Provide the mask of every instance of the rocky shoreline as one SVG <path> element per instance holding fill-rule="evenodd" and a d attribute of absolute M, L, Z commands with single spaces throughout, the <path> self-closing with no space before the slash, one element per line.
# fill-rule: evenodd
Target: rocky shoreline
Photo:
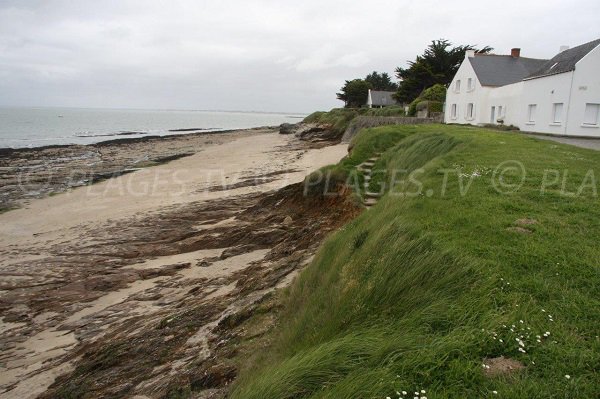
<path fill-rule="evenodd" d="M 0 322 L 0 397 L 16 399 L 70 397 L 105 398 L 222 398 L 240 366 L 249 357 L 276 322 L 278 288 L 288 285 L 297 271 L 308 262 L 325 236 L 361 211 L 344 190 L 334 197 L 305 197 L 301 181 L 308 172 L 343 158 L 347 147 L 318 139 L 313 141 L 276 133 L 274 129 L 255 129 L 224 134 L 171 136 L 158 140 L 102 146 L 74 146 L 17 152 L 18 156 L 1 159 L 12 169 L 30 167 L 39 181 L 52 171 L 60 170 L 38 198 L 16 194 L 8 196 L 24 207 L 0 215 L 0 309 L 3 316 Z M 74 168 L 88 166 L 95 174 L 122 171 L 142 156 L 146 165 L 127 175 L 109 179 L 89 187 L 73 188 L 65 182 Z M 164 171 L 177 178 L 160 185 L 155 195 L 136 196 L 119 190 L 119 183 L 146 186 Z M 217 181 L 198 173 L 202 168 L 219 166 L 221 175 Z M 61 188 L 68 192 L 54 196 L 47 194 Z M 157 160 L 177 158 L 162 166 Z M 14 173 L 2 175 L 4 179 L 14 178 Z M 81 156 L 88 151 L 96 151 L 93 156 Z"/>
<path fill-rule="evenodd" d="M 238 130 L 200 131 L 168 136 L 150 136 L 109 140 L 87 145 L 53 145 L 40 147 L 12 149 L 8 148 L 0 148 L 0 212 L 20 207 L 32 199 L 40 198 L 65 192 L 73 188 L 87 185 L 136 171 L 140 169 L 162 164 L 197 153 L 208 145 L 221 144 L 254 134 L 272 133 L 291 134 L 310 147 L 339 143 L 341 137 L 331 131 L 331 126 L 319 124 L 307 124 L 301 122 L 297 124 L 284 124 L 279 127 L 262 127 Z"/>
<path fill-rule="evenodd" d="M 273 126 L 249 129 L 190 133 L 167 136 L 151 136 L 110 140 L 88 145 L 53 145 L 41 147 L 12 149 L 8 148 L 0 148 L 0 211 L 20 207 L 29 200 L 64 192 L 72 188 L 82 186 L 125 174 L 145 167 L 154 166 L 197 153 L 207 145 L 220 144 L 250 135 L 277 131 Z"/>

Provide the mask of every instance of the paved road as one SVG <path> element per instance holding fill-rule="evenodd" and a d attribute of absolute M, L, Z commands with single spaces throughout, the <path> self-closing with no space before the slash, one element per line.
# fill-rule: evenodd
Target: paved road
<path fill-rule="evenodd" d="M 557 137 L 541 135 L 530 134 L 526 134 L 527 136 L 532 137 L 559 142 L 561 143 L 573 145 L 578 147 L 596 150 L 600 150 L 600 138 L 575 138 Z"/>

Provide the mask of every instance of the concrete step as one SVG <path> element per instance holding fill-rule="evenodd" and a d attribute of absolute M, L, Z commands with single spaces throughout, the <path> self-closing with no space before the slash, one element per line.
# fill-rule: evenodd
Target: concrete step
<path fill-rule="evenodd" d="M 381 197 L 381 194 L 377 192 L 372 192 L 366 191 L 364 194 L 366 197 L 377 198 Z"/>
<path fill-rule="evenodd" d="M 363 204 L 366 206 L 371 206 L 377 204 L 378 200 L 375 198 L 368 198 L 364 200 Z"/>

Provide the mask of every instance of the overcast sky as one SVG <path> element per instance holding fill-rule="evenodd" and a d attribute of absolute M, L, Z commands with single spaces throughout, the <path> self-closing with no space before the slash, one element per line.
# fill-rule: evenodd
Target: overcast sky
<path fill-rule="evenodd" d="M 242 110 L 304 112 L 341 106 L 334 95 L 346 79 L 361 77 L 374 70 L 390 73 L 420 53 L 434 39 L 445 38 L 457 44 L 491 45 L 499 53 L 508 53 L 511 47 L 521 47 L 523 56 L 549 58 L 564 44 L 574 46 L 600 37 L 600 0 L 506 0 L 490 2 L 457 0 L 444 2 L 423 0 L 357 1 L 308 0 L 289 2 L 278 0 L 207 1 L 201 0 L 177 1 L 106 1 L 0 0 L 0 105 Z"/>

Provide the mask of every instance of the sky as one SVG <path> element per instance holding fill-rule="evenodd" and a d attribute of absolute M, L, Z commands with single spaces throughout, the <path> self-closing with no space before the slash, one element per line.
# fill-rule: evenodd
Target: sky
<path fill-rule="evenodd" d="M 551 58 L 563 44 L 573 46 L 600 38 L 600 0 L 506 0 L 493 2 L 457 0 L 444 2 L 424 0 L 344 1 L 312 0 L 294 1 L 270 0 L 214 1 L 198 0 L 142 1 L 0 0 L 0 106 L 50 106 L 124 108 L 234 110 L 254 111 L 310 112 L 344 105 L 334 96 L 347 79 L 361 78 L 374 70 L 391 74 L 423 51 L 432 40 L 444 38 L 455 44 L 490 45 L 497 54 L 508 54 L 512 47 L 520 47 L 522 57 Z"/>

